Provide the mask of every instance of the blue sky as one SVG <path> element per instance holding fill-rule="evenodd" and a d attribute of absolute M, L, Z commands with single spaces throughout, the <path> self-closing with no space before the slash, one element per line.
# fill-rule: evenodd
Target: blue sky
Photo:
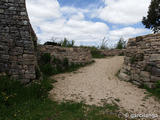
<path fill-rule="evenodd" d="M 103 38 L 105 37 L 109 46 L 114 46 L 121 37 L 127 40 L 132 37 L 143 35 L 151 33 L 151 30 L 145 29 L 141 22 L 143 16 L 146 16 L 150 2 L 150 0 L 27 0 L 27 8 L 31 23 L 38 37 L 40 43 L 43 43 L 51 39 L 58 41 L 62 40 L 65 37 L 71 40 L 75 40 L 76 45 L 93 45 L 97 46 L 101 44 Z"/>

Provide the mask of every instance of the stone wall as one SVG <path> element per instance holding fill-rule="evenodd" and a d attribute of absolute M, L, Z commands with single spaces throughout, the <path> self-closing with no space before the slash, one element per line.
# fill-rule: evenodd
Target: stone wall
<path fill-rule="evenodd" d="M 26 9 L 25 0 L 0 0 L 0 73 L 4 72 L 13 77 L 20 80 L 24 83 L 28 83 L 36 78 L 35 72 L 35 68 L 37 64 L 35 49 L 36 51 L 36 36 L 30 24 L 28 16 Z"/>
<path fill-rule="evenodd" d="M 66 58 L 68 59 L 69 63 L 73 63 L 77 64 L 81 63 L 83 64 L 88 63 L 92 61 L 92 59 L 91 55 L 90 50 L 89 50 L 86 48 L 81 48 L 77 47 L 69 48 L 56 46 L 48 45 L 40 45 L 38 46 L 39 54 L 41 55 L 45 53 L 49 53 L 56 58 L 61 59 L 59 60 L 64 60 Z"/>
<path fill-rule="evenodd" d="M 101 54 L 105 55 L 106 56 L 120 56 L 124 55 L 125 51 L 125 49 L 112 49 L 110 50 L 101 50 Z"/>
<path fill-rule="evenodd" d="M 151 88 L 153 88 L 154 87 L 156 82 L 160 80 L 160 34 L 149 34 L 151 35 L 142 36 L 130 39 L 129 39 L 126 52 L 125 54 L 124 63 L 123 67 L 120 72 L 119 77 L 123 79 L 123 80 L 130 81 L 137 85 L 144 85 L 144 84 Z"/>

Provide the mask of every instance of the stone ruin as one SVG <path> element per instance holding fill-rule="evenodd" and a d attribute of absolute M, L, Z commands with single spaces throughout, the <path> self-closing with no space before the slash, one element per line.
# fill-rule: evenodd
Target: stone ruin
<path fill-rule="evenodd" d="M 124 63 L 123 67 L 120 72 L 119 77 L 124 80 L 133 82 L 135 84 L 140 86 L 142 85 L 146 85 L 150 88 L 154 88 L 157 81 L 160 81 L 160 34 L 149 34 L 151 35 L 142 36 L 130 39 L 129 39 L 127 47 L 125 54 Z"/>
<path fill-rule="evenodd" d="M 66 57 L 71 65 L 71 63 L 78 64 L 84 64 L 92 62 L 92 58 L 90 50 L 86 48 L 74 47 L 69 48 L 65 47 L 56 46 L 50 45 L 39 45 L 38 48 L 38 57 L 40 60 L 40 56 L 44 54 L 45 53 L 51 53 L 49 54 L 53 57 L 51 58 L 56 58 L 62 60 L 64 60 Z"/>
<path fill-rule="evenodd" d="M 14 78 L 19 80 L 23 83 L 27 83 L 36 79 L 36 72 L 38 68 L 37 61 L 37 38 L 30 24 L 26 8 L 25 0 L 0 0 L 0 74 L 5 73 Z M 154 87 L 156 82 L 160 80 L 160 34 L 152 34 L 150 35 L 142 36 L 134 38 L 129 40 L 127 48 L 125 52 L 125 58 L 123 67 L 120 72 L 119 77 L 124 80 L 133 82 L 138 85 L 142 85 L 146 84 L 150 88 Z M 77 57 L 77 60 L 82 58 L 82 62 L 84 57 L 79 56 L 81 58 Z M 59 52 L 55 53 L 59 56 Z M 58 50 L 60 48 L 54 48 Z M 90 60 L 90 56 L 89 58 L 86 60 Z M 72 49 L 68 51 L 72 51 Z M 73 60 L 71 55 L 71 59 Z"/>
<path fill-rule="evenodd" d="M 17 79 L 21 80 L 22 83 L 27 83 L 35 79 L 36 79 L 36 68 L 37 64 L 36 55 L 36 36 L 33 30 L 29 21 L 28 15 L 27 13 L 25 0 L 0 0 L 0 73 L 5 73 L 14 78 Z"/>

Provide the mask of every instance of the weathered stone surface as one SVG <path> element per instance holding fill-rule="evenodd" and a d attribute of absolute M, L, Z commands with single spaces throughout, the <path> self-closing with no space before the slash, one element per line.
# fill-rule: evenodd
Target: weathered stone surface
<path fill-rule="evenodd" d="M 103 50 L 99 51 L 102 52 L 100 53 L 106 56 L 115 56 L 124 55 L 126 51 L 125 50 L 125 49 L 120 50 L 122 49 L 113 49 L 111 50 Z"/>
<path fill-rule="evenodd" d="M 145 78 L 149 78 L 150 77 L 150 73 L 145 71 L 141 71 L 140 76 L 145 79 Z"/>
<path fill-rule="evenodd" d="M 160 68 L 153 67 L 151 73 L 153 76 L 160 76 Z"/>
<path fill-rule="evenodd" d="M 132 83 L 138 86 L 141 86 L 142 84 L 140 82 L 136 81 L 133 80 Z"/>
<path fill-rule="evenodd" d="M 126 81 L 130 81 L 130 76 L 122 72 L 120 72 L 119 77 L 121 79 Z"/>
<path fill-rule="evenodd" d="M 156 82 L 160 81 L 160 77 L 152 76 L 151 77 L 151 82 Z"/>
<path fill-rule="evenodd" d="M 151 35 L 142 36 L 135 38 L 129 39 L 127 46 L 126 52 L 125 53 L 124 64 L 121 71 L 120 75 L 123 76 L 123 77 L 125 81 L 125 79 L 126 70 L 128 74 L 129 73 L 132 82 L 138 85 L 142 84 L 145 85 L 146 85 L 151 88 L 154 87 L 156 82 L 160 80 L 160 51 L 159 53 L 160 47 L 160 34 L 149 34 Z"/>
<path fill-rule="evenodd" d="M 160 54 L 151 54 L 150 61 L 160 61 Z"/>
<path fill-rule="evenodd" d="M 69 61 L 69 63 L 77 63 L 75 64 L 83 63 L 81 64 L 86 63 L 88 63 L 92 61 L 92 57 L 89 49 L 76 47 L 74 48 L 66 48 L 57 46 L 47 45 L 40 45 L 39 47 L 38 45 L 39 55 L 41 55 L 45 53 L 50 53 L 51 55 L 52 56 L 57 58 L 61 60 L 64 60 L 66 57 Z M 39 57 L 40 59 L 40 56 Z"/>
<path fill-rule="evenodd" d="M 19 79 L 23 83 L 29 82 L 35 79 L 35 68 L 37 64 L 35 48 L 34 43 L 36 43 L 36 39 L 34 39 L 35 41 L 32 41 L 33 38 L 37 38 L 29 22 L 29 20 L 26 9 L 25 0 L 1 0 L 0 3 L 0 72 L 6 72 L 11 76 L 16 79 Z"/>

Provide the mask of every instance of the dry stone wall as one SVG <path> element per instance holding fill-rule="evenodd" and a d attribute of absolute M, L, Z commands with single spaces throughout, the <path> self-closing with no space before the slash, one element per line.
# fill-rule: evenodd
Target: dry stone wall
<path fill-rule="evenodd" d="M 105 56 L 123 56 L 125 52 L 125 49 L 113 49 L 109 50 L 101 50 L 101 54 L 103 54 Z"/>
<path fill-rule="evenodd" d="M 35 72 L 35 68 L 37 64 L 35 49 L 36 51 L 36 36 L 30 24 L 26 9 L 25 0 L 0 0 L 0 73 L 4 72 L 13 77 L 20 80 L 24 83 L 28 83 L 36 78 Z"/>
<path fill-rule="evenodd" d="M 160 81 L 160 34 L 149 34 L 151 35 L 142 36 L 130 39 L 129 39 L 127 47 L 125 54 L 124 63 L 123 67 L 120 72 L 119 77 L 123 79 L 123 80 L 130 81 L 137 85 L 146 85 L 151 88 L 155 87 L 155 83 L 158 81 Z"/>
<path fill-rule="evenodd" d="M 81 48 L 77 47 L 69 48 L 56 46 L 48 45 L 39 45 L 38 48 L 40 56 L 45 53 L 50 53 L 52 57 L 59 58 L 57 59 L 64 60 L 66 58 L 68 59 L 69 63 L 82 64 L 88 63 L 92 61 L 92 57 L 90 52 L 91 51 L 86 48 Z"/>

